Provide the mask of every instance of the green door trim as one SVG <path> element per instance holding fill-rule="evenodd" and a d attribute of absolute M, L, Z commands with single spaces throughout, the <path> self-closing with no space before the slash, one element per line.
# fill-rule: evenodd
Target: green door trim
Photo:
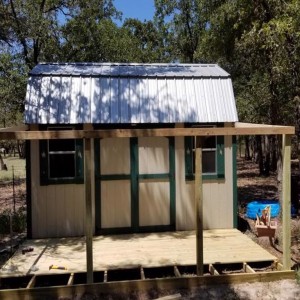
<path fill-rule="evenodd" d="M 143 174 L 139 174 L 139 163 L 138 142 L 138 138 L 130 138 L 130 174 L 120 174 L 100 175 L 100 139 L 94 139 L 95 163 L 95 224 L 96 234 L 108 234 L 129 233 L 150 232 L 173 231 L 176 229 L 176 194 L 175 171 L 175 155 L 174 138 L 169 136 L 169 173 Z M 139 181 L 149 179 L 164 179 L 169 180 L 170 196 L 170 225 L 141 226 L 139 224 Z M 130 180 L 131 198 L 131 227 L 113 228 L 101 228 L 101 181 L 110 181 L 112 180 Z"/>
<path fill-rule="evenodd" d="M 131 138 L 130 141 L 130 154 L 131 176 L 131 227 L 133 232 L 138 232 L 139 224 L 139 195 L 138 191 L 139 187 L 139 183 L 138 172 L 139 164 L 138 157 L 139 159 L 138 152 L 138 138 Z"/>

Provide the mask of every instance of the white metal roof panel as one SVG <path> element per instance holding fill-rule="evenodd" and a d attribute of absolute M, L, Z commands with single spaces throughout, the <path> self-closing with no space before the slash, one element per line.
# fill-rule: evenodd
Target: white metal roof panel
<path fill-rule="evenodd" d="M 234 122 L 238 121 L 231 80 L 229 74 L 217 65 L 187 64 L 90 64 L 38 64 L 30 73 L 26 95 L 25 118 L 25 124 L 66 124 L 89 123 L 107 124 L 148 123 L 160 123 L 197 122 L 204 123 L 227 122 Z"/>

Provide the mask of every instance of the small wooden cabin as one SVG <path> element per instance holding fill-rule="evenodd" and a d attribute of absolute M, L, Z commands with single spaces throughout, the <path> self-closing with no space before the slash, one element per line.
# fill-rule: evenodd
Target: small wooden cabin
<path fill-rule="evenodd" d="M 238 120 L 236 107 L 230 75 L 218 66 L 211 64 L 137 64 L 90 63 L 77 64 L 39 64 L 30 72 L 26 96 L 25 121 L 30 130 L 49 130 L 136 129 L 213 127 L 233 127 Z M 94 234 L 128 233 L 181 230 L 190 230 L 195 228 L 194 187 L 194 151 L 196 143 L 202 143 L 203 217 L 204 229 L 231 228 L 236 226 L 237 211 L 235 138 L 230 136 L 211 136 L 199 138 L 189 137 L 162 137 L 105 138 L 92 140 L 92 175 L 93 222 Z M 31 154 L 27 156 L 28 174 L 28 236 L 34 238 L 78 236 L 85 234 L 85 206 L 83 141 L 79 139 L 52 139 L 50 140 L 34 140 L 26 142 Z"/>

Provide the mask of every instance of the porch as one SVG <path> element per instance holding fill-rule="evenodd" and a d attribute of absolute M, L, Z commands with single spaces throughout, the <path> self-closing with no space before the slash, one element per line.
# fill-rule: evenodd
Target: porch
<path fill-rule="evenodd" d="M 97 236 L 93 238 L 93 250 L 94 256 L 93 261 L 94 271 L 98 271 L 118 269 L 147 268 L 169 266 L 181 266 L 196 265 L 196 237 L 194 231 L 171 232 L 123 235 Z M 86 272 L 86 242 L 84 237 L 76 238 L 47 239 L 33 240 L 26 240 L 22 246 L 8 262 L 3 267 L 0 272 L 1 276 L 10 276 L 36 274 L 67 273 Z M 258 245 L 248 237 L 236 229 L 222 229 L 218 230 L 208 230 L 204 231 L 204 266 L 226 264 L 272 262 L 276 261 L 276 257 L 272 255 Z M 33 247 L 33 251 L 22 254 L 22 249 Z M 51 265 L 67 268 L 66 270 L 56 269 L 49 269 Z"/>

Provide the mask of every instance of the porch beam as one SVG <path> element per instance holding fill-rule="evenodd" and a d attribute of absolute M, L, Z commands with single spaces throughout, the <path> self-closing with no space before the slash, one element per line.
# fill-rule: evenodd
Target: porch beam
<path fill-rule="evenodd" d="M 282 155 L 283 159 L 282 174 L 282 215 L 283 229 L 282 233 L 283 241 L 283 270 L 291 270 L 291 135 L 283 135 L 282 140 L 282 151 L 283 151 Z"/>
<path fill-rule="evenodd" d="M 195 136 L 195 194 L 195 206 L 196 228 L 196 255 L 197 273 L 198 277 L 203 275 L 203 256 L 204 258 L 203 249 L 203 197 L 202 174 L 202 151 L 201 142 L 197 143 L 197 139 Z"/>
<path fill-rule="evenodd" d="M 93 283 L 93 233 L 92 210 L 92 195 L 91 190 L 92 192 L 91 183 L 91 139 L 84 139 L 84 157 L 85 171 L 84 175 L 85 181 L 85 193 L 86 215 L 85 229 L 86 239 L 86 258 L 87 280 L 87 284 Z"/>
<path fill-rule="evenodd" d="M 233 127 L 191 128 L 167 128 L 145 129 L 98 129 L 80 130 L 40 131 L 30 131 L 18 130 L 0 129 L 0 139 L 36 140 L 51 139 L 68 139 L 97 138 L 128 137 L 126 138 L 135 137 L 144 137 L 189 136 L 223 136 L 246 135 L 266 135 L 289 134 L 295 134 L 295 128 L 291 126 L 278 126 L 259 124 L 239 123 L 235 123 Z"/>

